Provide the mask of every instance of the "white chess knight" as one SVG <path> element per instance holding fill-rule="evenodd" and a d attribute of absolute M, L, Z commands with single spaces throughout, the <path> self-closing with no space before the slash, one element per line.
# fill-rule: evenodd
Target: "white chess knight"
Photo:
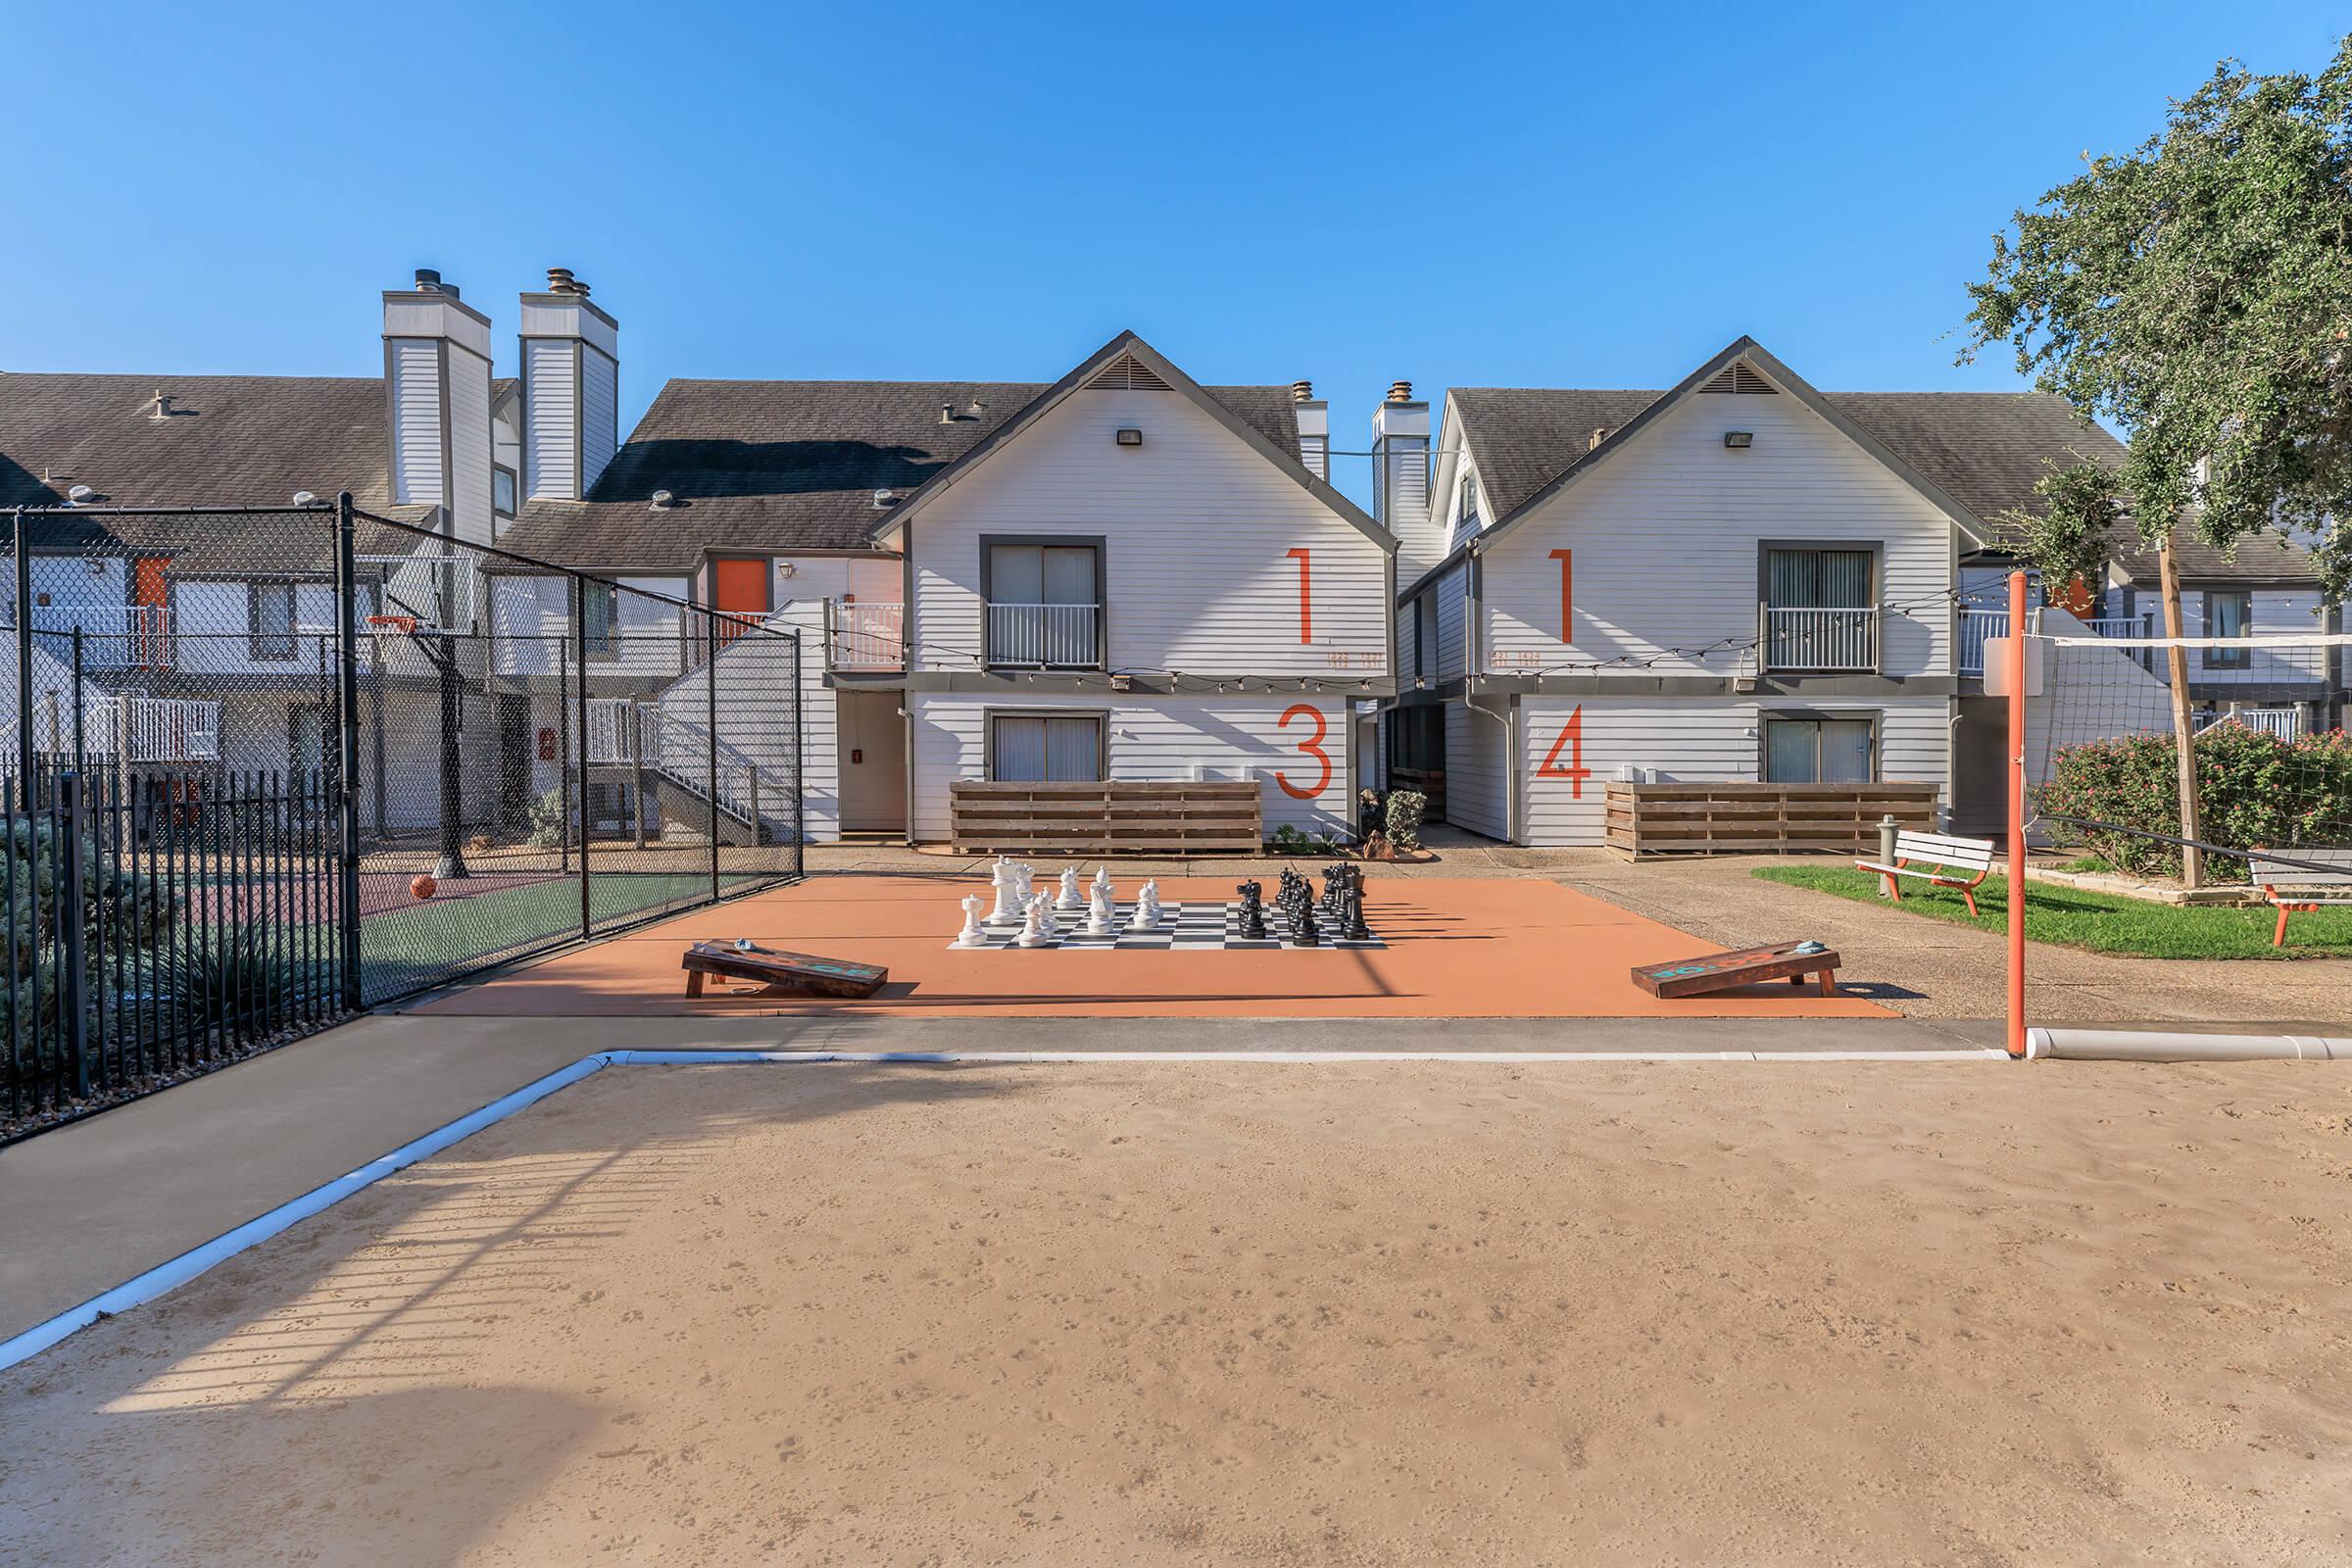
<path fill-rule="evenodd" d="M 1055 906 L 1056 909 L 1075 910 L 1086 906 L 1086 902 L 1079 890 L 1079 872 L 1075 866 L 1066 869 L 1059 876 L 1059 893 Z"/>
<path fill-rule="evenodd" d="M 975 893 L 965 897 L 959 902 L 964 913 L 964 924 L 954 946 L 961 948 L 973 948 L 985 946 L 988 938 L 981 921 L 981 911 L 988 906 L 988 901 Z"/>
<path fill-rule="evenodd" d="M 1019 897 L 1014 864 L 1008 858 L 1001 856 L 992 868 L 995 904 L 986 921 L 991 924 L 1009 924 L 1022 918 L 1023 900 Z"/>
<path fill-rule="evenodd" d="M 1034 891 L 1034 868 L 1026 862 L 1013 862 L 1012 869 L 1015 879 L 1016 905 L 1025 910 Z"/>
<path fill-rule="evenodd" d="M 1107 935 L 1113 932 L 1115 915 L 1108 883 L 1099 879 L 1092 889 L 1092 902 L 1086 929 L 1091 935 Z"/>
<path fill-rule="evenodd" d="M 1091 885 L 1094 896 L 1104 901 L 1115 901 L 1115 889 L 1108 873 L 1106 864 L 1099 864 L 1097 873 Z"/>
<path fill-rule="evenodd" d="M 1052 940 L 1051 909 L 1052 900 L 1050 894 L 1038 893 L 1029 900 L 1026 906 L 1024 929 L 1015 940 L 1017 946 L 1025 948 L 1037 948 L 1049 945 Z"/>
<path fill-rule="evenodd" d="M 1151 930 L 1158 928 L 1162 922 L 1161 911 L 1155 879 L 1145 881 L 1138 895 L 1134 924 L 1138 929 Z"/>

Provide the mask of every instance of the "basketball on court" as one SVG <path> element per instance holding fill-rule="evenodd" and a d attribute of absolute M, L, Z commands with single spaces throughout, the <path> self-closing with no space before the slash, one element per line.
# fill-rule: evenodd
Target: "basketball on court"
<path fill-rule="evenodd" d="M 412 893 L 417 900 L 428 900 L 437 892 L 437 882 L 430 874 L 419 874 L 413 879 L 410 885 Z"/>

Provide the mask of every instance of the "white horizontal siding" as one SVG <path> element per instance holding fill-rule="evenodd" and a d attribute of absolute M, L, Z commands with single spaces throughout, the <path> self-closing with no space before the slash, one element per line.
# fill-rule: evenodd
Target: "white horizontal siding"
<path fill-rule="evenodd" d="M 1353 832 L 1347 739 L 1350 721 L 1348 701 L 1335 697 L 1186 699 L 1102 698 L 1057 695 L 997 702 L 974 696 L 912 694 L 915 836 L 926 841 L 944 841 L 950 835 L 950 782 L 985 778 L 984 720 L 987 710 L 1051 710 L 1104 715 L 1109 777 L 1124 780 L 1191 780 L 1196 774 L 1207 780 L 1258 778 L 1263 825 L 1268 834 L 1281 824 L 1338 835 Z M 1284 728 L 1281 716 L 1298 706 L 1312 707 L 1324 719 L 1323 749 L 1331 763 L 1329 780 L 1311 800 L 1297 800 L 1276 781 L 1279 772 L 1298 788 L 1311 788 L 1322 775 L 1321 765 L 1298 749 L 1316 733 L 1312 720 L 1302 715 Z"/>
<path fill-rule="evenodd" d="M 1446 822 L 1498 840 L 1507 837 L 1508 737 L 1503 720 L 1490 710 L 1476 713 L 1463 702 L 1446 705 L 1445 775 Z"/>
<path fill-rule="evenodd" d="M 427 339 L 399 339 L 388 343 L 393 425 L 392 478 L 395 503 L 409 505 L 438 505 L 444 503 L 441 418 L 440 343 Z"/>
<path fill-rule="evenodd" d="M 1386 589 L 1383 551 L 1188 399 L 1175 392 L 1084 391 L 1076 393 L 909 521 L 916 595 L 909 631 L 919 668 L 976 668 L 983 653 L 980 564 L 982 535 L 1097 535 L 1104 538 L 1108 659 L 1112 669 L 1250 674 L 1377 676 L 1386 672 Z M 1309 551 L 1312 639 L 1302 644 L 1296 548 Z M 1120 426 L 1144 430 L 1141 448 L 1115 446 Z"/>
<path fill-rule="evenodd" d="M 1633 438 L 1623 450 L 1494 542 L 1483 567 L 1486 668 L 1501 672 L 1586 662 L 1642 662 L 1660 672 L 1737 672 L 1757 633 L 1759 540 L 1884 543 L 1879 600 L 1911 607 L 1886 619 L 1881 668 L 1888 674 L 1949 673 L 1951 608 L 1942 598 L 1953 585 L 1951 521 L 1894 474 L 1788 394 L 1774 396 L 1692 395 Z M 1551 550 L 1573 551 L 1574 643 L 1562 641 L 1560 566 Z M 1722 436 L 1733 428 L 1753 432 L 1751 450 L 1727 451 Z M 1726 638 L 1743 646 L 1660 658 L 1667 649 L 1703 649 Z"/>
<path fill-rule="evenodd" d="M 1432 678 L 1439 681 L 1461 678 L 1467 671 L 1468 588 L 1469 576 L 1466 564 L 1457 564 L 1440 578 L 1432 590 L 1437 612 L 1437 660 Z"/>
<path fill-rule="evenodd" d="M 1523 699 L 1526 842 L 1539 846 L 1594 846 L 1602 844 L 1604 789 L 1627 766 L 1650 770 L 1655 781 L 1756 781 L 1760 778 L 1760 724 L 1766 712 L 1804 705 L 1778 702 L 1733 703 L 1715 699 L 1619 701 L 1543 696 Z M 1944 785 L 1949 702 L 1937 698 L 1824 703 L 1816 706 L 1841 715 L 1881 714 L 1880 778 Z M 1573 714 L 1581 709 L 1582 763 L 1591 775 L 1580 782 L 1539 773 Z M 1575 746 L 1561 746 L 1555 767 L 1568 770 L 1576 760 Z"/>
<path fill-rule="evenodd" d="M 2328 651 L 2324 646 L 2308 649 L 2252 649 L 2246 668 L 2208 667 L 2206 649 L 2186 652 L 2191 689 L 2208 685 L 2246 688 L 2249 700 L 2258 695 L 2257 687 L 2325 680 L 2328 667 Z M 2251 596 L 2249 631 L 2256 636 L 2317 634 L 2328 630 L 2321 597 L 2316 587 L 2309 590 L 2254 590 Z M 2206 591 L 2182 591 L 2182 631 L 2185 636 L 2207 636 Z M 2155 662 L 2160 674 L 2168 667 L 2160 652 Z M 2153 630 L 2162 633 L 2161 613 Z"/>

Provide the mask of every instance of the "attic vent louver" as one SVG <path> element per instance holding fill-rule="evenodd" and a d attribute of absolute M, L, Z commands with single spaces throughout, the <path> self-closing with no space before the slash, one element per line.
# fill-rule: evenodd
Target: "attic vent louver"
<path fill-rule="evenodd" d="M 1737 361 L 1699 388 L 1700 392 L 1718 394 L 1746 394 L 1777 395 L 1777 389 L 1743 361 Z"/>
<path fill-rule="evenodd" d="M 1085 383 L 1089 389 L 1164 391 L 1169 389 L 1168 384 L 1132 355 L 1122 355 Z"/>

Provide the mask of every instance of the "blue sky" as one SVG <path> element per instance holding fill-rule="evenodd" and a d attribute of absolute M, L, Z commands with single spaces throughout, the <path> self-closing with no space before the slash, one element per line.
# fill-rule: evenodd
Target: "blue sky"
<path fill-rule="evenodd" d="M 1661 386 L 1744 330 L 1825 389 L 2011 387 L 2006 362 L 1955 368 L 1956 330 L 1994 227 L 2095 152 L 2131 146 L 2226 53 L 2264 71 L 2320 68 L 2347 21 L 2341 6 L 1450 8 L 862 6 L 239 7 L 36 8 L 18 1 L 6 25 L 15 68 L 0 160 L 17 224 L 0 257 L 0 368 L 377 374 L 377 292 L 434 265 L 491 317 L 510 360 L 517 292 L 569 265 L 621 320 L 625 425 L 669 376 L 1052 379 L 1120 328 L 1132 325 L 1204 382 L 1312 379 L 1332 402 L 1337 444 L 1354 447 L 1386 383 Z"/>

